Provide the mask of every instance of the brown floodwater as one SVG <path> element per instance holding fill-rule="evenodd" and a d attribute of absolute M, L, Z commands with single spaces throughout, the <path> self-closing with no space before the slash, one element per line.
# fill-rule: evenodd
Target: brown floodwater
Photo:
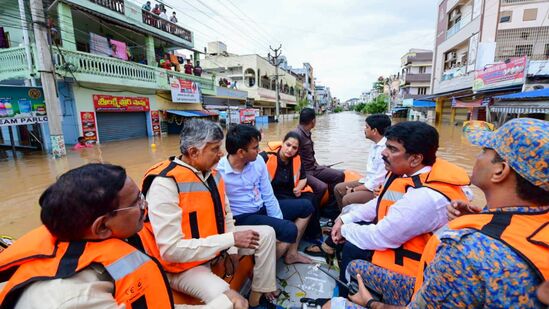
<path fill-rule="evenodd" d="M 48 185 L 54 182 L 57 176 L 72 168 L 88 163 L 103 162 L 122 165 L 126 168 L 129 175 L 139 184 L 144 173 L 151 165 L 179 153 L 177 136 L 172 135 L 162 138 L 137 139 L 127 141 L 106 143 L 92 148 L 75 151 L 69 150 L 66 157 L 56 160 L 42 153 L 17 153 L 17 159 L 13 158 L 11 151 L 0 150 L 0 220 L 0 234 L 18 237 L 40 224 L 38 198 Z M 363 129 L 365 116 L 352 112 L 325 115 L 317 117 L 317 125 L 313 132 L 317 160 L 321 164 L 331 164 L 343 161 L 334 168 L 350 169 L 364 173 L 366 159 L 373 143 L 365 139 Z M 462 135 L 460 127 L 447 124 L 438 125 L 440 140 L 439 156 L 464 168 L 470 173 L 479 148 L 470 145 Z M 297 125 L 297 120 L 289 117 L 277 124 L 259 125 L 264 134 L 263 146 L 269 141 L 282 139 L 286 133 Z M 485 203 L 484 195 L 476 188 L 472 188 L 475 193 L 474 203 L 481 206 Z M 150 146 L 154 141 L 156 148 Z"/>

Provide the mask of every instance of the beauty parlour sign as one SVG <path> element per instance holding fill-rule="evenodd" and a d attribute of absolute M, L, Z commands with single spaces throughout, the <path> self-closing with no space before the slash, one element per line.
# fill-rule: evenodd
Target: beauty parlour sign
<path fill-rule="evenodd" d="M 150 105 L 149 98 L 145 97 L 116 96 L 106 95 L 93 95 L 93 99 L 94 107 L 97 112 L 144 112 L 150 110 Z"/>

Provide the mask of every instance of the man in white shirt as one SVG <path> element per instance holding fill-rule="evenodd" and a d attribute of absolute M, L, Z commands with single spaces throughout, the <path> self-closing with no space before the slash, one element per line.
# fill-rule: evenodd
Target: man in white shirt
<path fill-rule="evenodd" d="M 465 170 L 453 164 L 436 157 L 436 152 L 439 145 L 439 137 L 436 129 L 422 122 L 403 122 L 390 127 L 386 132 L 386 148 L 382 153 L 386 168 L 390 173 L 379 196 L 365 204 L 348 205 L 348 211 L 336 219 L 332 232 L 332 240 L 337 244 L 344 244 L 341 265 L 340 278 L 346 280 L 345 271 L 349 263 L 354 259 L 367 260 L 378 266 L 403 275 L 415 276 L 419 265 L 419 259 L 431 232 L 447 223 L 446 206 L 454 199 L 466 200 L 467 197 L 462 187 L 469 185 L 469 178 Z"/>
<path fill-rule="evenodd" d="M 346 182 L 337 184 L 334 189 L 334 195 L 340 209 L 350 204 L 361 203 L 366 203 L 375 197 L 374 190 L 383 184 L 387 172 L 381 154 L 385 147 L 386 139 L 384 136 L 386 129 L 391 126 L 391 120 L 386 114 L 374 114 L 367 117 L 365 121 L 364 133 L 366 138 L 374 142 L 374 144 L 368 156 L 367 163 L 367 167 L 365 177 L 357 181 Z"/>
<path fill-rule="evenodd" d="M 171 158 L 155 165 L 146 173 L 142 190 L 148 202 L 148 218 L 150 222 L 146 222 L 140 236 L 148 253 L 158 259 L 166 271 L 172 288 L 200 299 L 209 304 L 221 295 L 229 290 L 229 284 L 211 272 L 210 263 L 218 257 L 223 257 L 220 252 L 227 252 L 231 268 L 225 271 L 230 277 L 238 267 L 239 255 L 254 255 L 255 263 L 249 303 L 254 307 L 259 305 L 260 298 L 264 293 L 268 297 L 276 291 L 275 252 L 276 239 L 274 230 L 268 226 L 235 226 L 232 214 L 221 177 L 213 167 L 223 155 L 221 148 L 224 133 L 218 125 L 210 121 L 191 119 L 184 124 L 180 137 L 181 156 Z"/>

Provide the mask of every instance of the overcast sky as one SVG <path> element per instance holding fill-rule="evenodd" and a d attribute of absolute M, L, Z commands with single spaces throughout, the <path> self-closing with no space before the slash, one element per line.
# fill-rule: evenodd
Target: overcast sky
<path fill-rule="evenodd" d="M 163 0 L 176 10 L 181 25 L 194 32 L 196 49 L 202 50 L 208 41 L 220 40 L 226 43 L 229 53 L 244 54 L 255 53 L 266 56 L 269 44 L 275 47 L 282 43 L 282 52 L 287 58 L 289 64 L 294 67 L 302 67 L 302 62 L 309 62 L 313 67 L 317 83 L 331 87 L 332 95 L 344 100 L 359 96 L 362 91 L 370 89 L 377 76 L 393 74 L 399 71 L 401 56 L 411 48 L 419 48 L 432 49 L 435 29 L 436 0 L 354 0 L 348 1 L 322 0 Z M 172 15 L 169 8 L 168 15 Z"/>

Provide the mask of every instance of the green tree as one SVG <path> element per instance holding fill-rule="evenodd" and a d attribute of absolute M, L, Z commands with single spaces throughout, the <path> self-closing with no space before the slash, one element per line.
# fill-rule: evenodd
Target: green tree
<path fill-rule="evenodd" d="M 303 98 L 304 99 L 300 99 L 295 106 L 294 109 L 297 113 L 299 113 L 305 108 L 309 105 L 309 103 L 307 99 Z"/>
<path fill-rule="evenodd" d="M 370 114 L 383 113 L 387 111 L 387 99 L 388 99 L 386 95 L 381 94 L 374 99 L 375 100 L 367 104 L 366 105 L 362 110 L 363 113 Z"/>

